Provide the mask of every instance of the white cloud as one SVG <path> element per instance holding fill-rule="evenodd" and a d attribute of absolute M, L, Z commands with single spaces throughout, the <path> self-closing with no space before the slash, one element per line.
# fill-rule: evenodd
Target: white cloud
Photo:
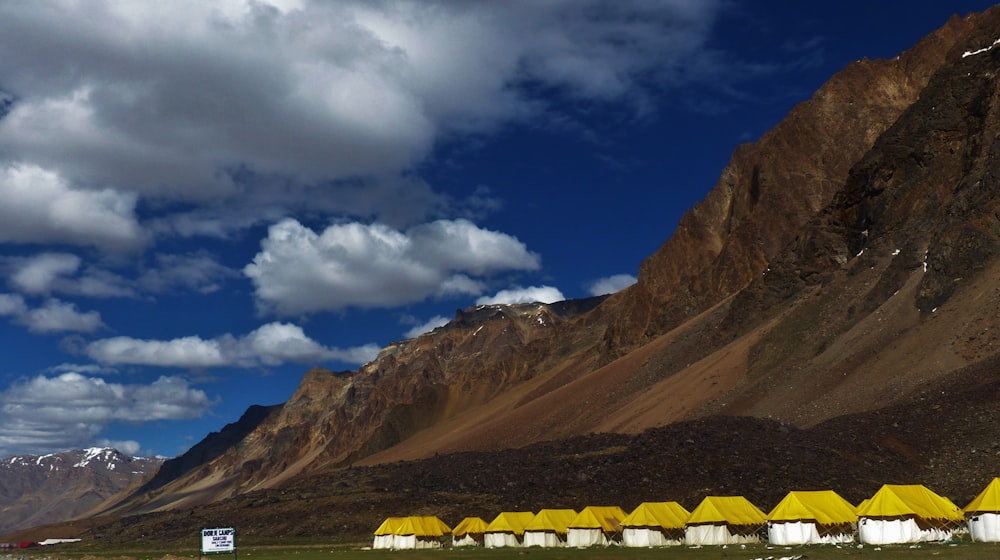
<path fill-rule="evenodd" d="M 86 352 L 89 357 L 101 363 L 114 365 L 125 364 L 194 368 L 215 367 L 228 364 L 223 357 L 219 342 L 211 340 L 207 341 L 195 336 L 185 337 L 165 341 L 136 339 L 131 337 L 121 336 L 93 341 L 86 346 Z"/>
<path fill-rule="evenodd" d="M 130 282 L 117 274 L 88 265 L 82 266 L 83 260 L 75 254 L 46 252 L 27 257 L 0 258 L 0 265 L 9 272 L 9 284 L 22 293 L 32 295 L 50 295 L 56 293 L 92 297 L 136 297 L 136 292 L 129 286 Z"/>
<path fill-rule="evenodd" d="M 588 292 L 593 296 L 605 295 L 615 293 L 637 282 L 637 277 L 626 274 L 618 274 L 596 280 L 589 284 L 587 288 Z"/>
<path fill-rule="evenodd" d="M 81 259 L 75 255 L 63 253 L 42 253 L 22 261 L 16 271 L 11 275 L 10 282 L 23 293 L 32 294 L 51 294 L 53 283 L 62 276 L 74 274 L 81 264 Z"/>
<path fill-rule="evenodd" d="M 206 368 L 228 366 L 250 367 L 271 366 L 292 362 L 316 364 L 333 361 L 360 364 L 373 360 L 380 348 L 373 344 L 343 349 L 326 347 L 310 339 L 299 326 L 283 323 L 269 323 L 240 338 L 229 335 L 207 340 L 194 336 L 165 340 L 145 340 L 122 336 L 93 341 L 86 345 L 85 352 L 91 359 L 106 365 L 133 365 L 188 368 Z"/>
<path fill-rule="evenodd" d="M 54 241 L 114 249 L 135 248 L 145 241 L 134 218 L 137 198 L 196 204 L 173 208 L 184 215 L 155 218 L 159 230 L 185 235 L 223 235 L 290 209 L 336 211 L 392 224 L 417 223 L 441 199 L 427 189 L 417 195 L 403 177 L 428 155 L 440 139 L 456 133 L 488 133 L 509 122 L 524 121 L 574 105 L 551 97 L 556 91 L 573 100 L 623 102 L 642 112 L 652 87 L 691 79 L 711 52 L 704 43 L 723 2 L 717 0 L 492 2 L 400 1 L 282 2 L 281 8 L 252 0 L 221 3 L 181 0 L 169 3 L 59 2 L 0 3 L 0 76 L 5 77 L 0 99 L 0 197 L 0 240 L 19 243 Z"/>
<path fill-rule="evenodd" d="M 24 300 L 20 295 L 14 294 L 4 294 L 0 293 L 0 316 L 11 316 L 18 317 L 24 314 L 28 309 L 28 307 Z"/>
<path fill-rule="evenodd" d="M 80 312 L 74 304 L 55 299 L 49 299 L 40 307 L 31 308 L 19 294 L 0 294 L 0 316 L 6 316 L 11 317 L 13 321 L 26 326 L 31 332 L 45 334 L 60 332 L 77 332 L 90 333 L 104 327 L 100 314 L 96 311 Z"/>
<path fill-rule="evenodd" d="M 261 250 L 243 271 L 254 283 L 258 307 L 264 312 L 285 315 L 299 314 L 353 307 L 390 307 L 419 301 L 431 296 L 456 293 L 477 294 L 481 289 L 481 284 L 466 274 L 482 275 L 504 270 L 532 270 L 539 267 L 539 258 L 516 239 L 508 235 L 479 228 L 466 220 L 442 220 L 414 227 L 404 233 L 380 224 L 367 225 L 356 223 L 332 225 L 319 234 L 290 218 L 271 226 Z"/>
<path fill-rule="evenodd" d="M 549 286 L 536 286 L 538 287 L 515 288 L 502 290 L 493 296 L 486 296 L 479 298 L 476 302 L 477 305 L 531 303 L 537 302 L 544 303 L 552 303 L 565 300 L 565 296 L 557 288 Z"/>
<path fill-rule="evenodd" d="M 155 256 L 157 266 L 144 269 L 135 283 L 144 290 L 156 293 L 170 292 L 179 289 L 206 294 L 218 291 L 226 281 L 239 276 L 239 272 L 220 264 L 215 257 L 203 251 L 189 254 L 159 254 Z"/>
<path fill-rule="evenodd" d="M 70 372 L 53 377 L 39 376 L 12 385 L 0 395 L 0 455 L 87 447 L 95 443 L 95 437 L 109 424 L 116 421 L 139 423 L 160 420 L 195 418 L 205 413 L 213 404 L 203 391 L 189 387 L 186 381 L 177 377 L 161 377 L 149 385 L 108 383 L 103 379 Z"/>
<path fill-rule="evenodd" d="M 0 197 L 4 202 L 0 207 L 0 242 L 29 243 L 64 243 L 76 245 L 90 245 L 117 251 L 137 249 L 145 243 L 145 235 L 140 228 L 134 214 L 137 195 L 109 189 L 89 190 L 72 187 L 59 173 L 31 164 L 4 164 L 0 160 Z M 6 117 L 0 123 L 0 139 L 4 135 Z M 4 150 L 0 140 L 0 154 Z"/>
<path fill-rule="evenodd" d="M 252 362 L 258 361 L 266 365 L 275 365 L 287 362 L 308 363 L 320 363 L 332 360 L 361 364 L 373 360 L 380 349 L 373 344 L 350 349 L 337 349 L 327 348 L 307 337 L 299 326 L 286 323 L 275 322 L 264 325 L 249 334 L 240 341 L 238 345 Z"/>
<path fill-rule="evenodd" d="M 214 256 L 204 250 L 186 254 L 154 254 L 154 263 L 148 264 L 143 260 L 118 261 L 119 266 L 135 266 L 137 270 L 119 273 L 89 264 L 85 265 L 80 257 L 67 253 L 43 253 L 27 257 L 0 257 L 0 269 L 8 274 L 8 283 L 23 294 L 44 295 L 58 294 L 102 298 L 138 298 L 140 293 L 169 293 L 181 291 L 209 294 L 220 290 L 227 281 L 239 277 L 240 273 L 219 263 Z"/>
<path fill-rule="evenodd" d="M 404 335 L 407 339 L 414 338 L 423 334 L 430 332 L 436 328 L 443 326 L 448 323 L 452 319 L 439 315 L 433 317 L 425 322 L 415 326 L 408 330 Z"/>
<path fill-rule="evenodd" d="M 104 448 L 113 448 L 126 455 L 134 457 L 138 456 L 142 449 L 141 444 L 134 440 L 116 440 L 100 439 L 96 442 L 98 446 Z"/>

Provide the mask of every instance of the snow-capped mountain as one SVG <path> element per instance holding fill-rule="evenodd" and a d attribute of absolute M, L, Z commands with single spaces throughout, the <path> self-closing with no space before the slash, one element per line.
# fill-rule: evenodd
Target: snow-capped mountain
<path fill-rule="evenodd" d="M 21 455 L 0 459 L 0 535 L 22 528 L 68 520 L 87 512 L 104 502 L 119 492 L 145 479 L 156 471 L 162 462 L 160 458 L 132 458 L 111 448 L 90 448 L 43 455 Z"/>

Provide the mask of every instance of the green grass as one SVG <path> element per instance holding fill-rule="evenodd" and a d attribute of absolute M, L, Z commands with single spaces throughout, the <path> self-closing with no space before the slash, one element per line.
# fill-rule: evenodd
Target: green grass
<path fill-rule="evenodd" d="M 223 554 L 204 556 L 204 560 L 500 560 L 510 558 L 522 560 L 688 560 L 711 559 L 744 560 L 772 557 L 777 558 L 802 555 L 810 560 L 912 560 L 945 559 L 967 560 L 1000 557 L 1000 544 L 960 542 L 951 544 L 933 544 L 878 546 L 843 546 L 777 547 L 764 544 L 740 546 L 673 547 L 650 549 L 636 549 L 616 547 L 580 549 L 496 549 L 466 548 L 400 551 L 367 550 L 361 545 L 327 544 L 304 540 L 300 542 L 275 542 L 238 545 L 237 555 Z M 199 558 L 197 541 L 193 539 L 191 547 L 108 547 L 65 545 L 0 554 L 0 558 L 36 560 L 71 560 L 114 559 L 158 560 L 166 557 Z"/>

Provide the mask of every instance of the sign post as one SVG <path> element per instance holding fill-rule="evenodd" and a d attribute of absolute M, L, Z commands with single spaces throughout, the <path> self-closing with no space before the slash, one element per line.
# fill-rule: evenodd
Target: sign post
<path fill-rule="evenodd" d="M 237 554 L 235 544 L 235 532 L 234 528 L 214 528 L 210 529 L 202 529 L 201 534 L 201 541 L 200 556 L 207 554 L 230 553 L 234 555 L 234 559 L 237 558 Z"/>

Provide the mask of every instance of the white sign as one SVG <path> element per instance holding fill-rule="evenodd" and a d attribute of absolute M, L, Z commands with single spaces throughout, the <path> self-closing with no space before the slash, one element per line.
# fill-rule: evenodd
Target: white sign
<path fill-rule="evenodd" d="M 233 528 L 215 528 L 213 529 L 202 529 L 202 553 L 235 552 L 235 532 Z"/>

